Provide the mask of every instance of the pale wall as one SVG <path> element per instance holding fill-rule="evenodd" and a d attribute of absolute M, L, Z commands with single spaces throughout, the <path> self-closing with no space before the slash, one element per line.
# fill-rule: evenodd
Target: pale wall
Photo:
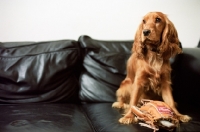
<path fill-rule="evenodd" d="M 88 35 L 96 39 L 115 40 L 129 40 L 133 39 L 139 23 L 143 15 L 150 11 L 160 11 L 167 14 L 178 30 L 179 37 L 184 47 L 196 47 L 200 37 L 200 0 L 129 0 L 0 0 L 0 41 L 44 41 L 48 40 L 71 39 L 77 40 L 80 35 Z"/>

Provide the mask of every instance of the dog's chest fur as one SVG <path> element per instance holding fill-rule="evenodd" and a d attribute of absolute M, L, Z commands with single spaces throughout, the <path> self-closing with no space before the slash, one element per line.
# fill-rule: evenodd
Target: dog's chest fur
<path fill-rule="evenodd" d="M 163 58 L 161 56 L 154 52 L 150 52 L 148 55 L 147 62 L 149 68 L 148 73 L 148 78 L 149 82 L 147 90 L 152 90 L 156 93 L 160 94 L 161 88 L 161 75 L 162 75 L 161 71 L 163 64 Z"/>

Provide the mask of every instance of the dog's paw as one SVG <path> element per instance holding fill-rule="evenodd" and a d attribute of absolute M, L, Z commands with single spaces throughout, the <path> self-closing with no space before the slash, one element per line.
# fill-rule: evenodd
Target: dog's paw
<path fill-rule="evenodd" d="M 180 117 L 179 115 L 179 120 L 182 122 L 189 122 L 192 118 L 190 116 L 186 115 L 181 115 Z"/>
<path fill-rule="evenodd" d="M 119 122 L 123 124 L 127 124 L 136 123 L 136 121 L 133 115 L 133 117 L 125 117 L 125 116 L 121 118 L 120 117 Z"/>
<path fill-rule="evenodd" d="M 113 108 L 126 109 L 131 107 L 127 104 L 119 102 L 114 102 L 112 105 Z"/>
<path fill-rule="evenodd" d="M 123 103 L 119 102 L 114 102 L 112 105 L 113 108 L 119 108 L 119 109 L 123 108 Z"/>

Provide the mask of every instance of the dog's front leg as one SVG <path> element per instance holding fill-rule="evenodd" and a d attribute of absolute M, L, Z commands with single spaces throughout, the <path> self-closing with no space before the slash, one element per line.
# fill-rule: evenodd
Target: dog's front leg
<path fill-rule="evenodd" d="M 178 117 L 180 121 L 185 122 L 189 122 L 187 121 L 191 120 L 191 117 L 187 116 L 189 115 L 184 115 L 180 114 L 176 108 L 174 100 L 172 94 L 172 90 L 170 85 L 168 84 L 163 86 L 166 86 L 162 88 L 162 97 L 165 103 L 169 105 Z"/>
<path fill-rule="evenodd" d="M 128 124 L 133 123 L 138 121 L 135 119 L 135 115 L 132 113 L 131 106 L 134 106 L 132 105 L 136 106 L 141 95 L 142 91 L 142 87 L 136 82 L 135 81 L 131 87 L 131 90 L 130 95 L 131 93 L 130 97 L 131 97 L 130 101 L 129 105 L 130 103 L 130 108 L 128 108 L 123 117 L 119 119 L 119 122 L 124 124 Z"/>

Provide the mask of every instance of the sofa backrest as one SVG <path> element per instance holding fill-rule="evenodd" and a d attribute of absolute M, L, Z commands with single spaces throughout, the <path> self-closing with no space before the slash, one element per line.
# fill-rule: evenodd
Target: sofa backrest
<path fill-rule="evenodd" d="M 130 55 L 133 42 L 133 40 L 127 41 L 114 41 L 96 40 L 86 36 L 81 36 L 78 41 L 70 40 L 65 40 L 41 42 L 24 42 L 0 43 L 0 103 L 24 103 L 47 102 L 71 102 L 69 103 L 78 102 L 114 102 L 116 98 L 115 94 L 121 82 L 126 77 L 126 63 Z M 199 82 L 200 74 L 200 48 L 183 48 L 183 54 L 178 55 L 174 58 L 171 59 L 172 72 L 171 76 L 172 80 L 172 85 L 174 98 L 177 103 L 183 102 L 189 104 L 193 104 L 200 105 L 199 91 L 200 81 Z"/>
<path fill-rule="evenodd" d="M 93 39 L 88 36 L 82 36 L 79 38 L 79 42 L 81 46 L 83 54 L 83 66 L 84 68 L 80 77 L 80 87 L 79 96 L 82 102 L 114 102 L 116 98 L 115 94 L 122 80 L 125 78 L 126 74 L 126 62 L 129 57 L 131 53 L 130 48 L 131 50 L 133 42 L 132 40 L 128 41 L 107 41 L 97 40 Z"/>
<path fill-rule="evenodd" d="M 73 40 L 61 40 L 57 41 L 37 42 L 18 42 L 4 43 L 0 43 L 0 103 L 24 103 L 47 102 L 69 102 L 77 101 L 78 97 L 78 78 L 80 62 L 80 50 L 78 42 Z"/>

